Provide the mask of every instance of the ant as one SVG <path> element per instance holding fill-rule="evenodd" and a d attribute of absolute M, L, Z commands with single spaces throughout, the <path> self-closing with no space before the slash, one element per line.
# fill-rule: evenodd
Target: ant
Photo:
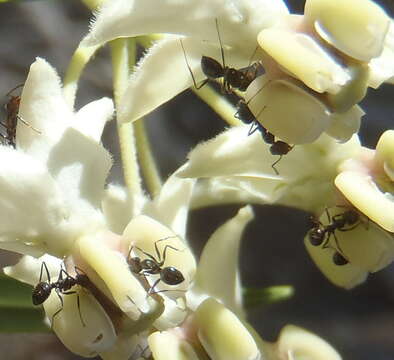
<path fill-rule="evenodd" d="M 32 295 L 32 299 L 33 305 L 41 305 L 47 300 L 51 293 L 53 289 L 54 289 L 60 300 L 61 304 L 61 308 L 53 314 L 51 323 L 53 327 L 54 318 L 58 315 L 63 308 L 64 305 L 62 295 L 77 294 L 77 304 L 80 318 L 81 322 L 84 327 L 86 326 L 83 320 L 82 315 L 80 309 L 80 303 L 79 296 L 76 291 L 68 291 L 75 285 L 79 285 L 85 287 L 87 287 L 89 283 L 89 280 L 86 274 L 77 272 L 82 271 L 75 266 L 76 276 L 74 277 L 69 274 L 62 267 L 61 269 L 58 278 L 56 282 L 51 282 L 49 272 L 47 266 L 45 262 L 41 263 L 41 268 L 39 282 L 33 290 Z M 44 268 L 47 276 L 48 281 L 42 281 L 43 270 Z M 66 276 L 63 279 L 63 273 Z"/>
<path fill-rule="evenodd" d="M 148 294 L 158 293 L 153 291 L 156 285 L 161 281 L 168 285 L 177 285 L 181 283 L 185 280 L 183 274 L 179 270 L 172 266 L 162 267 L 165 262 L 167 249 L 179 250 L 170 245 L 165 245 L 163 252 L 163 256 L 161 256 L 157 245 L 158 242 L 163 241 L 177 236 L 171 236 L 155 241 L 154 245 L 157 258 L 137 247 L 134 247 L 149 258 L 143 260 L 139 257 L 131 257 L 131 252 L 134 246 L 131 247 L 127 258 L 127 262 L 131 271 L 136 274 L 141 275 L 160 275 L 160 276 L 149 289 Z"/>
<path fill-rule="evenodd" d="M 261 69 L 261 65 L 257 62 L 250 64 L 245 68 L 237 69 L 226 66 L 223 47 L 219 31 L 218 20 L 215 19 L 216 28 L 218 36 L 221 52 L 222 64 L 213 58 L 206 56 L 202 56 L 201 61 L 201 68 L 204 74 L 207 78 L 199 86 L 196 82 L 192 71 L 187 59 L 182 40 L 180 40 L 186 64 L 191 75 L 195 88 L 199 90 L 210 81 L 223 78 L 223 81 L 221 85 L 221 92 L 229 94 L 233 93 L 233 89 L 237 89 L 243 92 L 247 89 L 250 84 L 259 74 L 259 70 Z M 258 48 L 257 46 L 251 58 L 252 60 Z"/>
<path fill-rule="evenodd" d="M 5 122 L 0 122 L 0 124 L 4 127 L 6 131 L 6 135 L 0 134 L 0 137 L 2 137 L 5 144 L 11 146 L 15 149 L 16 143 L 15 145 L 16 135 L 16 129 L 18 120 L 19 120 L 28 127 L 32 129 L 38 133 L 42 133 L 36 129 L 29 124 L 18 115 L 21 98 L 18 94 L 17 96 L 11 95 L 13 91 L 14 91 L 25 84 L 21 84 L 13 88 L 5 95 L 10 97 L 9 101 L 5 105 L 6 117 Z"/>
<path fill-rule="evenodd" d="M 329 240 L 332 234 L 337 248 L 333 256 L 333 261 L 335 265 L 342 266 L 348 264 L 349 261 L 343 256 L 343 252 L 339 245 L 339 243 L 335 233 L 337 230 L 342 232 L 349 231 L 357 227 L 360 222 L 360 214 L 354 210 L 347 210 L 342 213 L 335 215 L 331 217 L 326 207 L 326 212 L 329 223 L 328 225 L 324 225 L 319 221 L 313 218 L 312 219 L 312 228 L 308 235 L 310 243 L 314 246 L 318 246 L 322 245 L 323 249 L 328 247 Z"/>
<path fill-rule="evenodd" d="M 277 175 L 279 175 L 279 173 L 275 166 L 279 163 L 283 156 L 292 150 L 294 146 L 292 146 L 283 141 L 279 140 L 275 140 L 275 136 L 266 129 L 261 124 L 253 114 L 244 100 L 240 100 L 237 105 L 237 112 L 234 116 L 243 121 L 243 122 L 247 124 L 252 124 L 250 129 L 247 135 L 252 135 L 255 131 L 259 131 L 261 134 L 263 139 L 267 144 L 271 145 L 269 149 L 272 155 L 280 155 L 279 159 L 274 162 L 271 166 Z M 266 108 L 264 107 L 260 113 Z"/>

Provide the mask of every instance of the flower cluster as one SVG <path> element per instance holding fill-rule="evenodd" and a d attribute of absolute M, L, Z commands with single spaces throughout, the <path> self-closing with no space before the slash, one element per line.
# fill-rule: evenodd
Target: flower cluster
<path fill-rule="evenodd" d="M 156 0 L 111 0 L 104 3 L 96 14 L 90 33 L 83 39 L 74 56 L 63 86 L 56 72 L 45 60 L 38 58 L 32 65 L 23 89 L 18 117 L 31 124 L 17 123 L 16 147 L 0 146 L 0 197 L 1 227 L 0 248 L 13 251 L 24 255 L 16 265 L 3 268 L 6 274 L 34 286 L 33 303 L 43 305 L 50 325 L 62 342 L 74 353 L 87 357 L 99 355 L 104 359 L 152 358 L 159 360 L 172 359 L 261 360 L 288 359 L 340 360 L 340 355 L 325 341 L 301 328 L 289 324 L 282 330 L 276 343 L 263 341 L 246 320 L 238 264 L 240 242 L 246 225 L 255 218 L 250 204 L 282 204 L 312 213 L 310 230 L 305 238 L 305 245 L 313 260 L 331 282 L 345 288 L 352 288 L 365 280 L 369 272 L 376 272 L 394 261 L 394 131 L 385 131 L 375 150 L 364 148 L 356 135 L 363 112 L 357 104 L 365 95 L 368 87 L 377 87 L 394 76 L 393 21 L 372 1 L 306 0 L 305 15 L 291 15 L 282 0 L 192 0 L 188 1 Z M 240 123 L 206 142 L 198 145 L 189 153 L 187 161 L 162 184 L 156 176 L 140 118 L 177 94 L 207 76 L 200 64 L 202 55 L 217 58 L 221 50 L 228 65 L 236 69 L 244 67 L 252 60 L 264 69 L 264 75 L 257 74 L 246 90 L 243 102 L 250 109 L 258 130 L 251 135 L 248 127 Z M 114 104 L 108 97 L 92 102 L 75 112 L 73 106 L 77 81 L 84 66 L 98 48 L 110 41 L 114 60 L 114 95 L 126 186 L 107 183 L 107 177 L 112 165 L 111 154 L 100 144 L 104 126 L 114 115 Z M 210 236 L 197 263 L 187 238 L 187 219 L 191 209 L 229 203 L 243 204 L 241 209 Z M 157 39 L 130 75 L 132 37 L 145 44 L 153 38 Z M 278 163 L 268 148 L 279 141 L 297 145 Z M 235 123 L 233 107 L 226 102 L 223 106 L 217 93 L 210 102 L 222 116 Z M 150 196 L 142 189 L 140 171 L 144 176 Z"/>

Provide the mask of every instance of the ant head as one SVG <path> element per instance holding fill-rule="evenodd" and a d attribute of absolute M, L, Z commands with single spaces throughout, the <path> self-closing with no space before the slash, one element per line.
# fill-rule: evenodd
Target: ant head
<path fill-rule="evenodd" d="M 279 140 L 280 141 L 276 141 L 271 147 L 270 150 L 272 155 L 286 155 L 292 148 L 293 147 L 284 142 Z"/>
<path fill-rule="evenodd" d="M 170 266 L 162 269 L 160 277 L 162 281 L 168 285 L 177 285 L 181 283 L 185 280 L 184 277 L 181 272 L 174 267 Z"/>
<path fill-rule="evenodd" d="M 127 262 L 128 262 L 129 267 L 131 271 L 131 272 L 139 274 L 142 269 L 141 262 L 141 261 L 139 257 L 130 257 Z"/>
<path fill-rule="evenodd" d="M 36 285 L 37 286 L 33 289 L 32 298 L 33 305 L 39 305 L 43 303 L 49 296 L 51 292 L 52 288 L 50 284 L 46 282 L 41 282 Z"/>
<path fill-rule="evenodd" d="M 224 75 L 224 71 L 223 67 L 219 62 L 214 59 L 210 57 L 204 56 L 202 56 L 201 61 L 201 67 L 203 72 L 208 78 L 213 79 L 219 78 L 223 76 Z"/>
<path fill-rule="evenodd" d="M 338 252 L 336 251 L 333 256 L 333 258 L 332 258 L 335 265 L 342 266 L 348 264 L 349 262 L 345 257 Z"/>
<path fill-rule="evenodd" d="M 309 240 L 312 246 L 319 246 L 323 243 L 325 236 L 325 230 L 319 227 L 315 227 L 317 228 L 313 228 L 309 233 Z"/>

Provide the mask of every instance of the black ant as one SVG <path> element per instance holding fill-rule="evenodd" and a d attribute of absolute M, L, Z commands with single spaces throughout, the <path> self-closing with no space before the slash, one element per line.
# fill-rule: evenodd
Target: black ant
<path fill-rule="evenodd" d="M 342 232 L 349 231 L 357 227 L 360 222 L 360 214 L 354 210 L 347 210 L 342 213 L 335 215 L 332 218 L 326 208 L 327 217 L 329 221 L 329 225 L 324 225 L 319 221 L 313 218 L 312 219 L 312 229 L 310 230 L 308 235 L 310 243 L 314 246 L 318 246 L 322 245 L 322 248 L 327 248 L 331 235 L 334 237 L 337 248 L 333 256 L 333 261 L 335 265 L 342 266 L 348 264 L 349 261 L 343 256 L 343 252 L 339 245 L 339 243 L 335 233 L 337 230 Z"/>
<path fill-rule="evenodd" d="M 56 282 L 51 282 L 49 272 L 47 266 L 44 261 L 41 266 L 40 276 L 39 283 L 34 287 L 32 294 L 32 299 L 33 305 L 41 305 L 47 300 L 51 293 L 53 289 L 54 289 L 60 300 L 61 304 L 61 308 L 53 314 L 51 323 L 53 327 L 54 318 L 58 315 L 63 308 L 64 305 L 62 295 L 77 294 L 77 304 L 80 318 L 81 322 L 84 327 L 86 326 L 83 320 L 82 315 L 80 309 L 80 303 L 79 296 L 76 291 L 68 291 L 75 285 L 79 285 L 85 287 L 87 287 L 89 283 L 89 280 L 86 274 L 77 272 L 82 271 L 75 266 L 76 276 L 74 277 L 69 274 L 63 269 L 61 269 L 58 278 Z M 43 269 L 45 269 L 48 281 L 42 281 Z M 63 273 L 66 276 L 63 279 Z"/>
<path fill-rule="evenodd" d="M 234 116 L 243 121 L 243 122 L 247 124 L 252 124 L 250 129 L 247 135 L 252 135 L 255 131 L 259 131 L 263 139 L 266 143 L 271 145 L 269 149 L 272 155 L 280 155 L 279 159 L 274 162 L 271 166 L 277 175 L 279 175 L 279 173 L 275 166 L 277 165 L 284 155 L 285 155 L 293 149 L 293 147 L 285 142 L 280 140 L 275 140 L 275 136 L 266 129 L 258 121 L 249 108 L 247 103 L 243 100 L 240 100 L 237 105 L 237 112 Z M 261 110 L 263 111 L 265 107 Z"/>
<path fill-rule="evenodd" d="M 161 281 L 168 285 L 177 285 L 181 283 L 185 280 L 183 274 L 179 270 L 172 266 L 162 267 L 165 262 L 167 249 L 171 249 L 179 252 L 179 250 L 170 245 L 165 245 L 163 252 L 163 256 L 161 256 L 157 245 L 158 242 L 163 241 L 177 236 L 171 236 L 155 241 L 154 245 L 157 258 L 135 246 L 138 250 L 149 258 L 143 260 L 139 257 L 131 257 L 131 252 L 134 246 L 131 247 L 127 258 L 127 262 L 131 271 L 136 274 L 141 275 L 160 275 L 160 276 L 149 289 L 148 294 L 158 293 L 153 291 L 156 285 Z M 158 291 L 159 293 L 166 290 Z"/>
<path fill-rule="evenodd" d="M 0 137 L 2 137 L 5 144 L 11 146 L 15 148 L 16 133 L 16 129 L 18 120 L 38 133 L 40 132 L 29 124 L 18 115 L 21 98 L 18 94 L 17 96 L 11 95 L 13 91 L 14 91 L 25 84 L 21 84 L 13 88 L 5 95 L 10 97 L 9 101 L 5 104 L 5 108 L 6 114 L 5 122 L 0 122 L 0 124 L 4 127 L 6 131 L 6 135 L 0 134 Z"/>
<path fill-rule="evenodd" d="M 198 86 L 196 82 L 192 71 L 187 59 L 185 50 L 181 39 L 180 40 L 186 64 L 191 75 L 195 88 L 199 90 L 210 81 L 224 78 L 221 87 L 221 92 L 229 94 L 233 93 L 232 89 L 237 89 L 243 92 L 247 89 L 250 84 L 259 74 L 262 66 L 257 62 L 250 65 L 245 68 L 237 69 L 228 67 L 225 63 L 224 52 L 219 30 L 218 21 L 219 20 L 215 19 L 216 28 L 218 36 L 221 52 L 222 64 L 210 57 L 206 56 L 202 56 L 201 61 L 201 69 L 207 78 Z M 252 60 L 258 48 L 257 46 L 251 58 Z"/>

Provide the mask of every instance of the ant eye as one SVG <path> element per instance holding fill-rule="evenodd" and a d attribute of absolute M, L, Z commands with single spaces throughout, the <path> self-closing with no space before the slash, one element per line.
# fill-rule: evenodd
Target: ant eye
<path fill-rule="evenodd" d="M 169 285 L 177 285 L 184 281 L 184 277 L 180 271 L 173 267 L 167 267 L 162 270 L 161 276 L 161 280 L 165 283 Z"/>

